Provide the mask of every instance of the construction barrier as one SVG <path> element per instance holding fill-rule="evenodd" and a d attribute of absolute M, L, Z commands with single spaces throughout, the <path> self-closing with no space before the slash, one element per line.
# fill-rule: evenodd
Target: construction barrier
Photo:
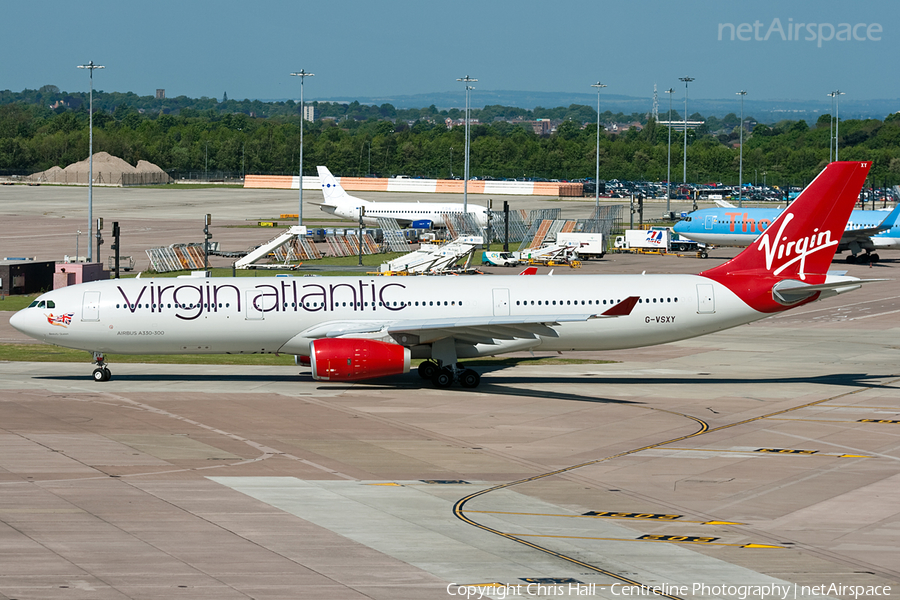
<path fill-rule="evenodd" d="M 459 180 L 444 180 L 428 179 L 337 177 L 338 182 L 346 191 L 373 191 L 431 193 L 463 193 L 464 182 Z M 499 181 L 473 180 L 468 182 L 467 193 L 476 194 L 505 195 L 537 195 L 563 197 L 582 197 L 584 186 L 580 183 L 558 182 Z M 299 176 L 259 175 L 246 175 L 244 179 L 244 188 L 299 189 Z M 303 176 L 303 190 L 320 190 L 319 176 Z"/>

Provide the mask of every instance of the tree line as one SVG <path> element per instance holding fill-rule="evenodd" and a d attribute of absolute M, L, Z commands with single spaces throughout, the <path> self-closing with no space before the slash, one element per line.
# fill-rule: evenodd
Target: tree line
<path fill-rule="evenodd" d="M 174 172 L 222 171 L 295 175 L 299 166 L 300 123 L 298 105 L 228 100 L 224 103 L 204 98 L 168 112 L 128 100 L 133 95 L 96 93 L 94 100 L 94 149 L 118 156 L 133 164 L 142 159 Z M 482 178 L 521 178 L 571 179 L 594 178 L 596 154 L 600 155 L 600 179 L 666 180 L 669 130 L 643 115 L 600 114 L 602 123 L 639 123 L 643 128 L 633 127 L 614 132 L 603 130 L 597 151 L 596 110 L 586 105 L 529 110 L 491 105 L 469 113 L 480 122 L 471 126 L 470 176 Z M 459 110 L 407 109 L 351 104 L 318 103 L 319 115 L 333 118 L 304 124 L 304 174 L 315 174 L 315 165 L 326 165 L 338 176 L 374 175 L 443 178 L 463 175 L 464 127 L 447 127 L 443 120 L 463 117 Z M 88 100 L 44 87 L 42 91 L 0 92 L 0 171 L 33 172 L 85 159 L 88 147 Z M 823 114 L 816 123 L 786 120 L 773 124 L 760 124 L 744 134 L 744 180 L 804 186 L 828 162 L 831 117 Z M 739 119 L 732 114 L 722 118 L 708 117 L 700 128 L 688 132 L 687 181 L 737 183 Z M 840 122 L 840 158 L 850 160 L 872 160 L 874 182 L 900 183 L 900 114 L 891 114 L 884 119 L 849 120 Z M 682 132 L 671 131 L 672 181 L 682 181 Z M 540 118 L 562 121 L 551 135 L 537 135 L 528 121 Z M 255 102 L 263 109 L 250 111 Z M 705 120 L 695 113 L 690 120 Z"/>

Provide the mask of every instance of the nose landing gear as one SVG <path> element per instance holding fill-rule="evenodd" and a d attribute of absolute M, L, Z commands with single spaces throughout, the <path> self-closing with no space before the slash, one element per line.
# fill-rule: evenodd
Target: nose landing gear
<path fill-rule="evenodd" d="M 99 352 L 92 352 L 92 363 L 97 365 L 92 374 L 94 382 L 103 382 L 111 380 L 111 372 L 106 363 L 104 354 Z"/>

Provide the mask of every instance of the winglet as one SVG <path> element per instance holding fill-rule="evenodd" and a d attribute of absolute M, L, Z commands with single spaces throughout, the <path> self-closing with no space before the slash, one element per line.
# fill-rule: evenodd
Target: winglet
<path fill-rule="evenodd" d="M 536 275 L 537 273 L 537 267 L 531 266 L 526 268 L 521 272 L 520 271 L 519 275 Z"/>
<path fill-rule="evenodd" d="M 638 296 L 632 296 L 627 298 L 601 314 L 601 316 L 613 317 L 614 316 L 626 316 L 630 314 L 638 302 L 639 298 Z"/>

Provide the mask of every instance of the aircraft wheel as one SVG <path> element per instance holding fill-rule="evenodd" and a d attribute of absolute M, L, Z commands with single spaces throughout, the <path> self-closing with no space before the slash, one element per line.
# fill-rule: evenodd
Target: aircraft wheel
<path fill-rule="evenodd" d="M 478 386 L 480 382 L 480 375 L 472 369 L 465 369 L 459 377 L 460 383 L 464 388 L 474 388 Z"/>
<path fill-rule="evenodd" d="M 432 383 L 439 388 L 449 388 L 453 382 L 453 372 L 449 369 L 439 369 L 432 378 Z"/>
<path fill-rule="evenodd" d="M 111 373 L 108 369 L 104 368 L 96 368 L 93 372 L 93 377 L 94 381 L 99 382 L 105 382 L 111 377 Z"/>
<path fill-rule="evenodd" d="M 699 254 L 699 255 L 701 259 L 705 259 L 709 256 L 708 255 L 706 251 L 701 251 Z"/>
<path fill-rule="evenodd" d="M 875 263 L 879 262 L 880 258 L 878 254 L 873 252 L 870 256 L 870 262 Z"/>
<path fill-rule="evenodd" d="M 857 262 L 856 257 L 857 256 L 849 255 L 845 259 L 847 263 L 852 264 L 853 264 Z"/>
<path fill-rule="evenodd" d="M 111 379 L 112 375 L 110 369 L 106 367 L 103 367 L 104 374 L 105 378 L 104 381 L 108 381 Z"/>
<path fill-rule="evenodd" d="M 417 370 L 419 375 L 422 379 L 429 380 L 433 379 L 439 370 L 438 366 L 435 362 L 428 360 L 430 361 L 424 361 L 419 365 Z"/>

